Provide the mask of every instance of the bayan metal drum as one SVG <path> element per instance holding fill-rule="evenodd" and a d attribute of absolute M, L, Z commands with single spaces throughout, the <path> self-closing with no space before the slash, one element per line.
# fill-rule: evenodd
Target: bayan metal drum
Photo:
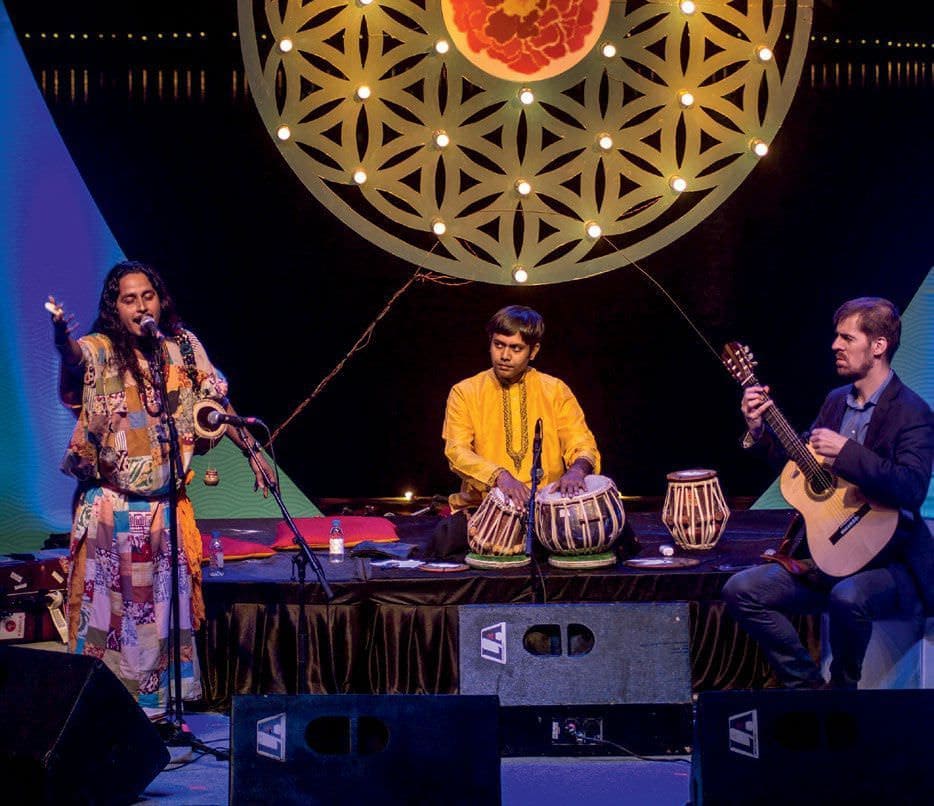
<path fill-rule="evenodd" d="M 688 469 L 667 474 L 668 486 L 662 512 L 662 521 L 671 533 L 675 541 L 680 548 L 706 550 L 714 547 L 725 529 L 730 512 L 721 491 L 716 472 L 708 469 Z"/>
<path fill-rule="evenodd" d="M 500 489 L 493 487 L 468 522 L 468 545 L 471 551 L 466 555 L 465 562 L 474 567 L 485 568 L 522 567 L 531 561 L 525 550 L 525 512 L 514 506 Z"/>
<path fill-rule="evenodd" d="M 585 569 L 615 565 L 616 559 L 611 549 L 613 542 L 621 532 L 625 523 L 625 513 L 617 488 L 611 479 L 598 475 L 587 475 L 585 479 L 585 492 L 565 498 L 551 485 L 536 496 L 536 534 L 540 542 L 550 551 L 549 564 L 557 567 Z"/>

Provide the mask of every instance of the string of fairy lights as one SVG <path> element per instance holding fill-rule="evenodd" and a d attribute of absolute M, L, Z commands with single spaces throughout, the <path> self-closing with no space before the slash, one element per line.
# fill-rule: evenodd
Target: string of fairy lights
<path fill-rule="evenodd" d="M 810 63 L 801 83 L 818 88 L 864 86 L 925 86 L 934 80 L 934 41 L 899 39 L 874 35 L 856 36 L 830 32 L 811 34 L 810 43 L 832 58 Z M 141 100 L 174 103 L 203 100 L 211 82 L 215 91 L 232 100 L 245 100 L 249 91 L 242 67 L 237 63 L 220 85 L 202 69 L 187 67 L 151 67 L 136 65 L 127 68 L 125 86 L 128 96 L 138 95 Z M 213 34 L 205 31 L 139 32 L 102 32 L 26 31 L 21 36 L 31 46 L 56 48 L 52 55 L 59 53 L 58 46 L 119 44 L 136 46 L 135 51 L 141 58 L 162 46 L 197 51 L 220 40 L 236 45 L 239 33 Z M 98 86 L 103 87 L 103 71 L 93 71 L 73 64 L 58 66 L 53 63 L 41 66 L 37 72 L 42 93 L 51 102 L 91 103 L 96 77 Z M 444 148 L 450 144 L 450 137 L 443 130 L 434 134 L 437 147 Z M 432 221 L 432 230 L 437 236 L 445 232 L 444 222 Z M 613 143 L 608 135 L 597 141 L 601 149 L 609 150 Z M 693 98 L 688 92 L 679 99 L 688 107 Z M 594 227 L 587 226 L 588 237 L 599 237 Z M 868 61 L 853 57 L 868 56 Z M 930 61 L 923 60 L 930 54 Z"/>
<path fill-rule="evenodd" d="M 204 69 L 192 68 L 131 66 L 125 69 L 125 80 L 120 88 L 130 98 L 138 97 L 141 102 L 178 103 L 203 102 L 210 91 L 231 101 L 242 102 L 248 98 L 249 87 L 241 67 L 231 68 L 222 81 Z M 926 87 L 934 83 L 934 66 L 913 61 L 890 61 L 885 63 L 835 62 L 810 65 L 800 83 L 812 88 L 873 87 Z M 45 98 L 52 103 L 89 104 L 94 102 L 95 87 L 111 97 L 115 89 L 105 81 L 106 71 L 70 66 L 43 66 L 37 71 L 40 88 Z M 432 230 L 437 235 L 444 234 L 444 223 L 432 222 Z M 597 144 L 604 149 L 612 147 L 612 139 L 602 137 Z M 587 235 L 594 238 L 594 230 L 588 227 Z"/>
<path fill-rule="evenodd" d="M 127 32 L 25 31 L 21 37 L 28 42 L 45 42 L 87 44 L 114 42 L 142 44 L 162 44 L 182 42 L 193 43 L 204 43 L 217 40 L 233 42 L 239 38 L 238 32 L 219 34 L 204 31 L 142 32 Z M 928 39 L 906 36 L 879 35 L 867 34 L 857 35 L 828 32 L 812 34 L 809 39 L 812 45 L 822 45 L 830 48 L 899 51 L 906 54 L 918 50 L 934 52 L 934 38 Z M 267 33 L 259 34 L 260 40 L 265 41 L 271 39 Z"/>

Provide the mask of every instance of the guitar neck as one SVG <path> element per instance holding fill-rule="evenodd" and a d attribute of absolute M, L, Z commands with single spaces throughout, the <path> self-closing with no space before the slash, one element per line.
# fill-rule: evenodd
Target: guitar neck
<path fill-rule="evenodd" d="M 763 414 L 763 418 L 776 436 L 790 459 L 796 463 L 809 479 L 813 479 L 821 470 L 820 465 L 808 449 L 803 441 L 773 400 L 771 405 Z M 743 380 L 742 385 L 746 387 L 755 385 L 761 387 L 761 383 L 754 375 L 750 375 Z M 763 391 L 763 396 L 767 399 L 772 399 Z"/>
<path fill-rule="evenodd" d="M 800 469 L 815 489 L 825 490 L 833 486 L 833 480 L 772 400 L 772 404 L 763 413 L 763 418 L 780 442 L 788 456 Z M 748 348 L 737 342 L 730 342 L 725 346 L 721 359 L 728 370 L 743 388 L 763 387 L 751 369 L 757 364 Z M 771 400 L 762 388 L 761 393 L 765 400 Z"/>
<path fill-rule="evenodd" d="M 774 403 L 764 413 L 763 418 L 780 442 L 788 456 L 806 472 L 812 463 L 817 470 L 816 462 L 803 441 L 790 424 L 784 415 Z"/>

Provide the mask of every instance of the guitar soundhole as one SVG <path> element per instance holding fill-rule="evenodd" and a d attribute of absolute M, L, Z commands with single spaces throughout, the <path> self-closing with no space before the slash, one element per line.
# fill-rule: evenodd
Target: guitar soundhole
<path fill-rule="evenodd" d="M 835 481 L 833 475 L 827 471 L 823 469 L 808 480 L 808 488 L 810 492 L 814 497 L 819 499 L 829 497 L 835 487 Z"/>

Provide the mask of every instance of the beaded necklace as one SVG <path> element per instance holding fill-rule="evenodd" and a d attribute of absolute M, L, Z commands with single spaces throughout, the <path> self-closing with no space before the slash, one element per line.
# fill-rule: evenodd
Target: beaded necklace
<path fill-rule="evenodd" d="M 160 415 L 162 411 L 149 368 L 149 362 L 147 359 L 145 368 L 140 364 L 140 377 L 136 380 L 141 391 L 140 398 L 147 412 L 154 417 Z M 174 337 L 182 357 L 186 373 L 189 377 L 196 395 L 199 388 L 195 353 L 191 344 L 189 332 L 180 328 Z M 158 354 L 153 356 L 161 359 L 161 349 Z M 165 371 L 167 362 L 163 361 L 163 371 Z"/>
<path fill-rule="evenodd" d="M 528 426 L 527 393 L 524 375 L 517 383 L 519 389 L 521 434 L 520 445 L 518 452 L 513 449 L 513 435 L 510 387 L 506 385 L 501 385 L 506 446 L 507 453 L 512 460 L 517 473 L 520 471 L 523 460 L 528 450 L 529 445 Z"/>
<path fill-rule="evenodd" d="M 162 414 L 162 408 L 161 401 L 154 384 L 149 365 L 150 363 L 148 358 L 144 358 L 142 362 L 138 360 L 137 366 L 139 372 L 139 376 L 134 378 L 137 383 L 137 387 L 141 403 L 149 415 L 156 418 Z"/>
<path fill-rule="evenodd" d="M 191 344 L 189 332 L 180 327 L 176 335 L 176 342 L 180 350 L 187 374 L 191 380 L 196 393 L 198 392 L 198 373 L 194 350 Z"/>

